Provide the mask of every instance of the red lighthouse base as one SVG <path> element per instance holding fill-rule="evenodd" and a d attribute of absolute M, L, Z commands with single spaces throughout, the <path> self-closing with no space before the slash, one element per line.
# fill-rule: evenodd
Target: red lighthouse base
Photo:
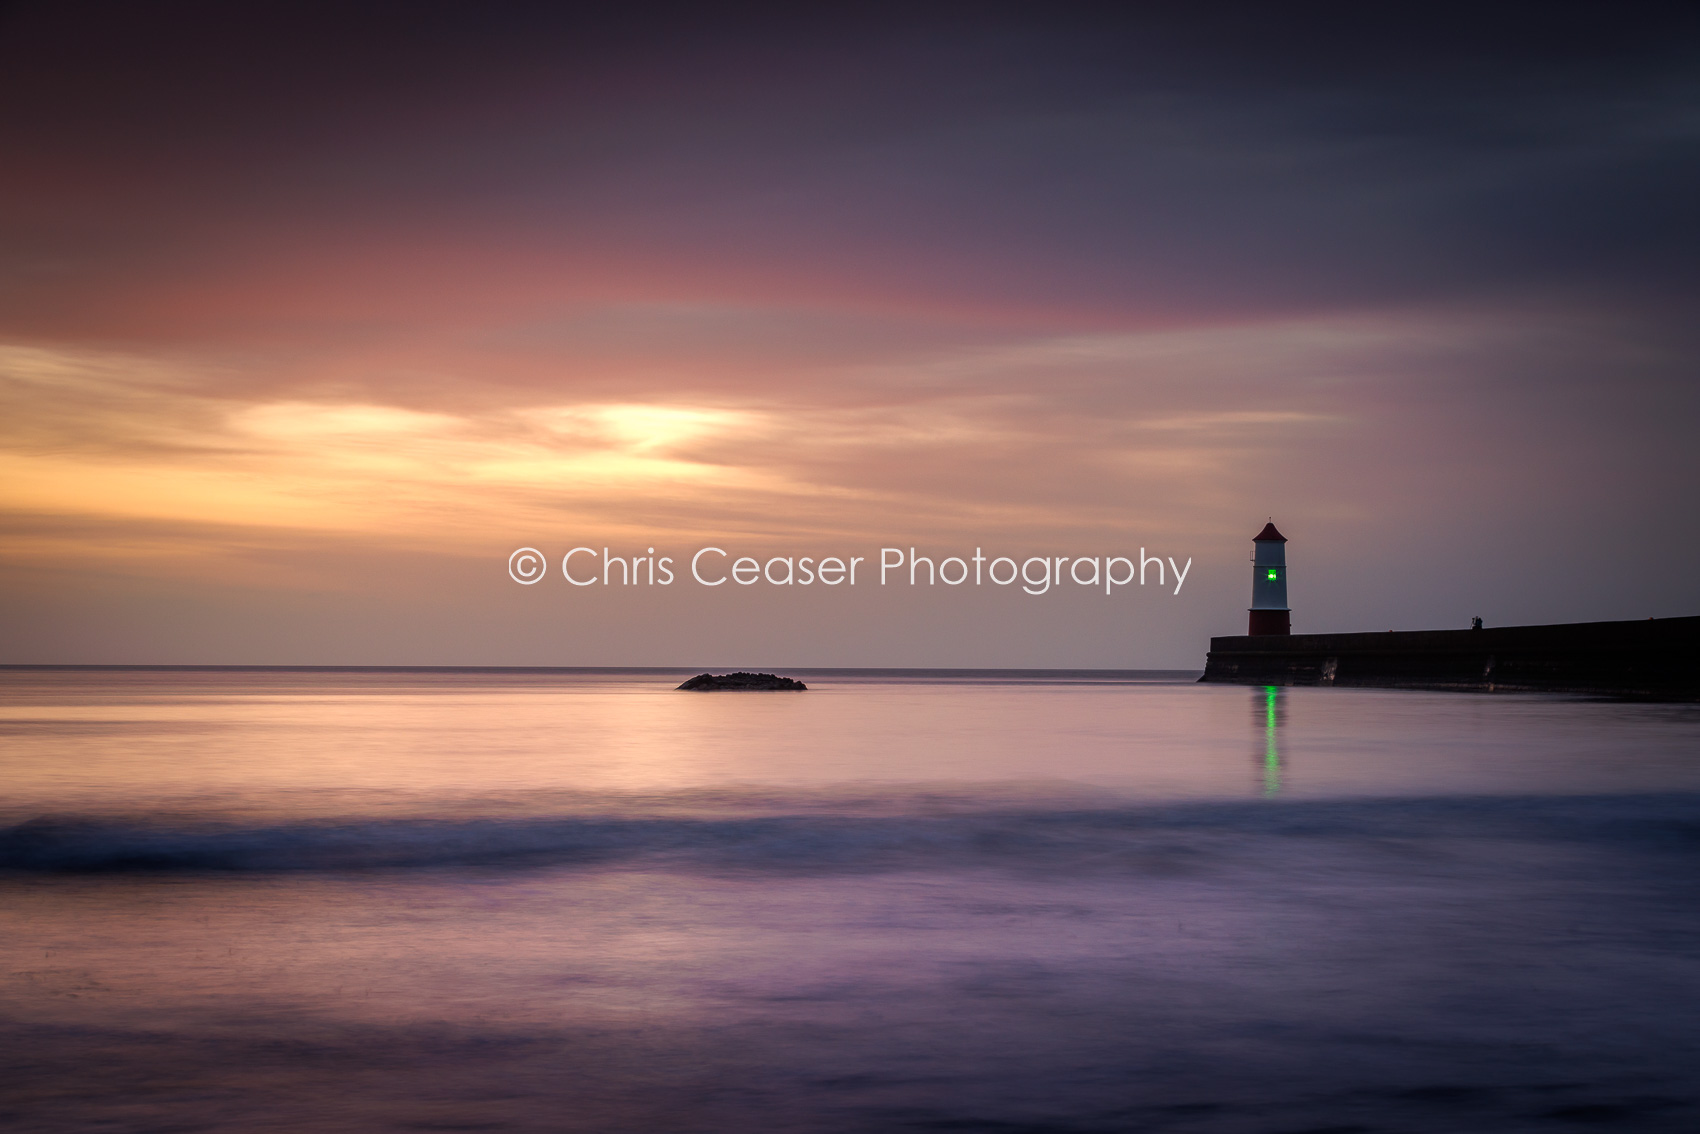
<path fill-rule="evenodd" d="M 1253 636 L 1283 636 L 1290 635 L 1290 610 L 1250 609 L 1248 635 Z"/>

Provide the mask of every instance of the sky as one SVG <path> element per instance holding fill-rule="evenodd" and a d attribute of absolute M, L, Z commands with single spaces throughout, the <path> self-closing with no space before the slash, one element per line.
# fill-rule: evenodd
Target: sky
<path fill-rule="evenodd" d="M 1210 635 L 1244 633 L 1251 537 L 1272 517 L 1286 535 L 1294 632 L 1441 628 L 1697 614 L 1700 496 L 1700 12 L 1692 4 L 1481 6 L 1066 5 L 630 6 L 592 16 L 558 5 L 68 4 L 0 6 L 0 663 L 1201 668 Z M 877 580 L 882 547 L 929 557 L 1076 560 L 1155 556 L 1188 567 L 1184 583 L 1032 587 Z M 674 584 L 573 586 L 558 561 L 574 547 L 673 563 Z M 791 583 L 698 584 L 687 563 L 704 546 L 751 557 Z M 855 586 L 797 582 L 798 560 L 864 557 Z M 549 573 L 529 586 L 510 577 L 511 552 L 541 550 Z"/>

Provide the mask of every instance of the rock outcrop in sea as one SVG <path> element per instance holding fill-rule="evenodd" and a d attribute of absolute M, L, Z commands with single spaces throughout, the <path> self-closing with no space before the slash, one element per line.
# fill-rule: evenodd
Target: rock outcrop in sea
<path fill-rule="evenodd" d="M 740 671 L 723 675 L 704 673 L 690 679 L 680 685 L 677 689 L 689 691 L 804 691 L 808 687 L 802 682 L 768 673 L 750 673 Z"/>

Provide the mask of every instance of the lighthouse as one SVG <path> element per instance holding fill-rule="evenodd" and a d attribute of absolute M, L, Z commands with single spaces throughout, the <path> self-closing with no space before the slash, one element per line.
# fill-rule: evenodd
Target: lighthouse
<path fill-rule="evenodd" d="M 1271 521 L 1254 537 L 1252 599 L 1249 614 L 1249 636 L 1290 635 L 1290 612 L 1287 599 L 1287 571 L 1285 561 L 1285 539 Z"/>

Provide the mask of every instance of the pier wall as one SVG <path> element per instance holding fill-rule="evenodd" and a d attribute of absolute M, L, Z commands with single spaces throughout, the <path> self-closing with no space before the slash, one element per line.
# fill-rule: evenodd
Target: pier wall
<path fill-rule="evenodd" d="M 1700 699 L 1700 616 L 1644 620 L 1452 630 L 1277 636 L 1228 636 L 1212 638 L 1203 681 L 1246 684 L 1370 686 L 1495 691 L 1556 691 L 1684 699 Z"/>

